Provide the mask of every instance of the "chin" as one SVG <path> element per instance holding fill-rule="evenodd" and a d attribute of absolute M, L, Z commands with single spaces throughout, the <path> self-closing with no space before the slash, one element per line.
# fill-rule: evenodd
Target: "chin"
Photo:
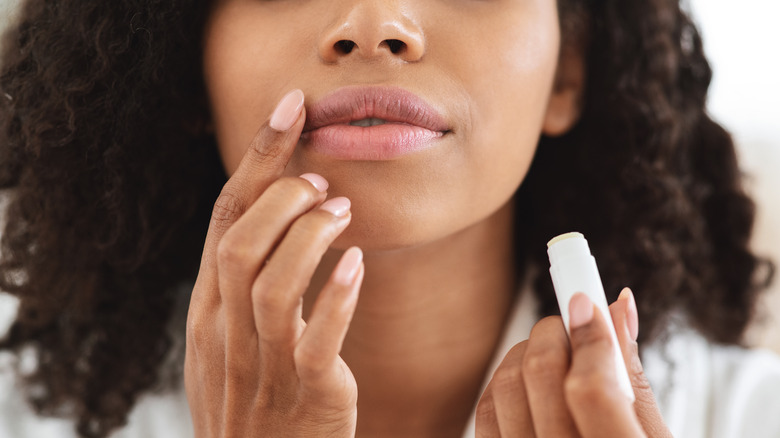
<path fill-rule="evenodd" d="M 472 234 L 468 230 L 484 233 L 487 229 L 475 230 L 486 224 L 490 229 L 489 219 L 495 212 L 491 211 L 483 215 L 474 214 L 476 210 L 470 209 L 463 211 L 441 208 L 442 204 L 432 203 L 431 208 L 422 208 L 410 211 L 411 214 L 404 214 L 403 210 L 397 209 L 388 214 L 376 214 L 388 209 L 377 209 L 361 212 L 358 201 L 353 202 L 352 221 L 345 231 L 338 237 L 331 247 L 338 250 L 345 250 L 352 246 L 358 246 L 366 252 L 385 252 L 412 249 L 424 246 L 444 248 L 449 247 L 437 245 L 453 238 L 458 240 Z"/>
<path fill-rule="evenodd" d="M 444 237 L 448 234 L 440 229 L 438 233 L 431 233 L 427 226 L 421 226 L 423 222 L 412 223 L 395 220 L 386 216 L 381 218 L 367 219 L 364 215 L 361 221 L 359 212 L 353 211 L 352 221 L 345 231 L 341 234 L 331 246 L 333 249 L 345 250 L 352 246 L 357 246 L 366 251 L 390 251 L 404 249 L 426 244 Z"/>

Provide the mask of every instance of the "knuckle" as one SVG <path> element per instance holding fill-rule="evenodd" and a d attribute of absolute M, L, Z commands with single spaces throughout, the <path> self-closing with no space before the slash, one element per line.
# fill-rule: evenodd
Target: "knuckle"
<path fill-rule="evenodd" d="M 260 280 L 257 285 L 252 288 L 252 300 L 262 313 L 276 313 L 282 306 L 283 302 L 279 294 L 270 293 L 271 288 L 266 286 L 266 281 Z"/>
<path fill-rule="evenodd" d="M 282 293 L 277 293 L 280 291 L 285 291 L 289 289 L 289 284 L 284 286 L 276 286 L 273 280 L 269 280 L 268 275 L 261 275 L 251 289 L 252 301 L 262 315 L 276 315 L 282 313 L 292 305 L 290 294 Z"/>
<path fill-rule="evenodd" d="M 627 354 L 628 354 L 630 358 L 627 363 L 627 369 L 630 382 L 633 388 L 641 392 L 652 392 L 652 388 L 648 379 L 644 372 L 643 366 L 639 356 L 639 348 L 637 342 L 629 342 L 627 346 L 628 350 Z"/>
<path fill-rule="evenodd" d="M 249 259 L 249 249 L 244 242 L 244 239 L 236 238 L 229 230 L 220 240 L 217 246 L 217 260 L 219 266 L 232 265 L 244 263 Z"/>
<path fill-rule="evenodd" d="M 299 345 L 293 352 L 294 360 L 299 376 L 311 379 L 321 375 L 325 370 L 326 365 L 323 357 L 319 352 L 311 348 L 304 348 Z"/>
<path fill-rule="evenodd" d="M 297 205 L 310 205 L 314 204 L 317 198 L 318 191 L 308 182 L 300 178 L 294 177 L 282 177 L 277 180 L 266 190 L 267 196 L 278 202 L 291 203 Z"/>
<path fill-rule="evenodd" d="M 496 415 L 495 408 L 495 402 L 492 393 L 488 392 L 482 396 L 477 405 L 476 410 L 476 414 L 475 418 L 477 423 L 480 424 L 493 421 Z"/>
<path fill-rule="evenodd" d="M 290 234 L 291 236 L 318 247 L 327 246 L 337 235 L 337 230 L 329 225 L 333 222 L 330 216 L 318 211 L 313 211 L 302 216 L 291 225 Z"/>
<path fill-rule="evenodd" d="M 628 355 L 629 359 L 627 363 L 627 369 L 630 375 L 635 375 L 640 376 L 644 378 L 644 369 L 640 358 L 638 345 L 635 341 L 633 342 L 629 342 L 626 346 L 627 350 L 623 355 Z"/>
<path fill-rule="evenodd" d="M 555 374 L 559 374 L 568 367 L 568 358 L 562 356 L 557 350 L 549 348 L 529 348 L 523 358 L 523 368 L 526 374 L 533 376 L 537 378 Z"/>
<path fill-rule="evenodd" d="M 246 209 L 246 205 L 241 196 L 240 196 L 232 190 L 224 188 L 215 202 L 212 212 L 212 222 L 217 225 L 225 228 L 230 224 L 236 221 L 243 213 Z"/>
<path fill-rule="evenodd" d="M 522 384 L 523 380 L 523 369 L 521 365 L 517 364 L 512 364 L 508 365 L 502 365 L 496 370 L 493 377 L 494 387 L 494 391 L 496 391 L 515 388 L 518 385 Z"/>
<path fill-rule="evenodd" d="M 267 163 L 276 163 L 284 154 L 283 144 L 280 140 L 284 137 L 276 133 L 267 130 L 259 136 L 258 136 L 250 142 L 249 148 L 247 156 L 253 160 L 260 164 Z"/>
<path fill-rule="evenodd" d="M 635 341 L 629 341 L 626 345 L 627 349 L 629 350 L 626 352 L 632 356 L 630 357 L 634 357 L 638 358 L 639 356 L 639 347 L 637 342 Z"/>
<path fill-rule="evenodd" d="M 492 377 L 490 385 L 493 391 L 501 393 L 506 389 L 513 390 L 523 383 L 523 378 L 524 370 L 522 365 L 524 356 L 527 349 L 527 340 L 512 347 L 494 373 Z"/>
<path fill-rule="evenodd" d="M 564 389 L 567 399 L 574 403 L 581 404 L 588 403 L 603 404 L 609 399 L 608 388 L 614 386 L 612 380 L 603 372 L 596 371 L 585 374 L 577 374 L 571 375 L 565 380 Z"/>
<path fill-rule="evenodd" d="M 634 389 L 643 392 L 653 392 L 649 381 L 644 373 L 641 369 L 637 371 L 635 370 L 629 370 L 629 379 L 631 384 Z"/>

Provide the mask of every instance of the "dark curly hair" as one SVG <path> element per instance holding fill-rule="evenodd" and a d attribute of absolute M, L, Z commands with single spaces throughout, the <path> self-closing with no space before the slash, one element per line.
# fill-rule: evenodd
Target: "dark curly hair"
<path fill-rule="evenodd" d="M 23 375 L 29 400 L 39 414 L 75 417 L 79 435 L 101 438 L 123 425 L 139 394 L 160 387 L 162 365 L 173 339 L 167 328 L 175 303 L 177 286 L 194 279 L 212 205 L 225 179 L 213 136 L 206 127 L 210 118 L 201 69 L 202 34 L 209 7 L 207 0 L 128 0 L 120 2 L 73 0 L 27 0 L 15 26 L 5 36 L 0 68 L 0 184 L 8 197 L 0 260 L 0 288 L 20 298 L 19 314 L 0 346 L 0 350 L 33 352 L 38 368 Z M 587 234 L 611 299 L 627 283 L 634 287 L 643 324 L 642 341 L 659 336 L 669 314 L 684 313 L 689 323 L 713 342 L 739 343 L 752 314 L 757 293 L 770 281 L 772 265 L 753 255 L 748 247 L 755 205 L 743 190 L 732 139 L 703 109 L 711 74 L 697 29 L 675 0 L 559 0 L 564 47 L 581 47 L 587 54 L 587 79 L 583 117 L 577 125 L 561 138 L 542 138 L 533 164 L 517 195 L 518 269 L 538 265 L 535 287 L 545 315 L 557 312 L 543 247 L 550 236 L 575 229 Z"/>

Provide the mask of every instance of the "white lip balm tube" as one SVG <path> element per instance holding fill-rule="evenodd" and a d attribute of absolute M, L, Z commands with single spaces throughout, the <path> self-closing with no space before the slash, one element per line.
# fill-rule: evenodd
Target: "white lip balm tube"
<path fill-rule="evenodd" d="M 571 232 L 556 237 L 548 242 L 548 254 L 551 266 L 550 271 L 560 310 L 567 334 L 570 336 L 569 304 L 572 297 L 579 292 L 585 293 L 601 312 L 610 332 L 613 343 L 614 359 L 619 387 L 633 403 L 635 398 L 626 367 L 624 363 L 601 280 L 595 260 L 590 251 L 587 241 L 581 233 Z"/>

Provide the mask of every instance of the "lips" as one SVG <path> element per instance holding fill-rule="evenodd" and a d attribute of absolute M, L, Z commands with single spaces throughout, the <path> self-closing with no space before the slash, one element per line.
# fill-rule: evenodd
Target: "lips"
<path fill-rule="evenodd" d="M 435 145 L 437 141 L 450 131 L 447 121 L 430 105 L 421 98 L 406 90 L 394 87 L 346 87 L 329 94 L 307 109 L 307 118 L 301 138 L 304 142 L 304 147 L 309 147 L 320 153 L 347 160 L 388 160 L 426 149 Z"/>

